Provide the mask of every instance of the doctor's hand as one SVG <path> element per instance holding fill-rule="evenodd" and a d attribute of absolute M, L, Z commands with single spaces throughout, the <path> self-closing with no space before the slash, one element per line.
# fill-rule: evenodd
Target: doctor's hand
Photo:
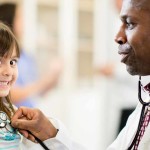
<path fill-rule="evenodd" d="M 11 120 L 11 125 L 15 128 L 19 129 L 19 132 L 25 136 L 28 139 L 34 142 L 35 142 L 35 139 L 33 135 L 34 135 L 38 138 L 43 141 L 48 139 L 51 138 L 55 137 L 57 133 L 57 130 L 43 113 L 38 109 L 33 109 L 25 107 L 20 107 L 15 113 Z M 29 133 L 31 132 L 32 134 Z"/>

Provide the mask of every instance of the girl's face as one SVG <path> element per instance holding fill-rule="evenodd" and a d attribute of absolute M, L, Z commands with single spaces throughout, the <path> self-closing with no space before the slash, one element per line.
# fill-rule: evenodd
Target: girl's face
<path fill-rule="evenodd" d="M 10 90 L 10 89 L 15 82 L 18 76 L 18 69 L 17 65 L 18 59 L 16 52 L 16 51 L 15 47 L 11 55 L 5 55 L 2 57 L 0 57 L 0 97 L 4 97 L 8 95 Z"/>

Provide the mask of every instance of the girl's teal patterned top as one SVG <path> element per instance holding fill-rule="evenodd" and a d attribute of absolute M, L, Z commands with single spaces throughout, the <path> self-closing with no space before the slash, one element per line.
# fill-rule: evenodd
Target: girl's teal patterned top
<path fill-rule="evenodd" d="M 21 138 L 21 136 L 18 131 L 11 126 L 10 121 L 8 118 L 8 117 L 4 112 L 0 111 L 0 150 L 20 150 Z"/>

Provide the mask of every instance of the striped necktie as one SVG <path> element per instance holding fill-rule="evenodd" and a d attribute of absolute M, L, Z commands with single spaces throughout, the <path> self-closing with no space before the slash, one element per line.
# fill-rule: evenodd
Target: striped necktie
<path fill-rule="evenodd" d="M 144 134 L 145 130 L 148 125 L 150 121 L 150 109 L 149 111 L 150 108 L 147 108 L 145 114 L 143 118 L 142 123 L 139 134 L 138 133 L 138 137 L 134 146 L 133 150 L 138 150 L 138 146 Z"/>

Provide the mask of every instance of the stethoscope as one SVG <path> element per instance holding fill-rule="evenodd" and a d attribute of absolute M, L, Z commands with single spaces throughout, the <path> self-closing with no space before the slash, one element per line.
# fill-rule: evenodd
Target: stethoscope
<path fill-rule="evenodd" d="M 130 146 L 127 150 L 131 150 L 136 142 L 141 128 L 142 124 L 143 116 L 144 118 L 145 108 L 146 106 L 150 105 L 150 102 L 144 102 L 143 98 L 142 100 L 141 91 L 141 86 L 142 88 L 141 80 L 141 76 L 139 76 L 138 89 L 138 98 L 141 104 L 142 104 L 142 108 L 140 117 L 138 126 L 137 131 L 133 140 Z"/>
<path fill-rule="evenodd" d="M 29 131 L 28 132 L 33 136 L 34 136 L 35 140 L 42 146 L 44 150 L 50 150 L 44 143 L 43 141 L 42 141 L 38 138 Z"/>
<path fill-rule="evenodd" d="M 12 132 L 8 130 L 6 127 L 8 123 L 11 124 L 7 117 L 6 113 L 2 111 L 0 111 L 0 128 L 5 128 L 6 129 L 10 132 Z M 30 135 L 34 136 L 35 140 L 42 146 L 44 150 L 50 150 L 44 143 L 43 141 L 42 141 L 34 135 L 29 131 L 28 130 L 29 134 L 32 134 Z"/>

